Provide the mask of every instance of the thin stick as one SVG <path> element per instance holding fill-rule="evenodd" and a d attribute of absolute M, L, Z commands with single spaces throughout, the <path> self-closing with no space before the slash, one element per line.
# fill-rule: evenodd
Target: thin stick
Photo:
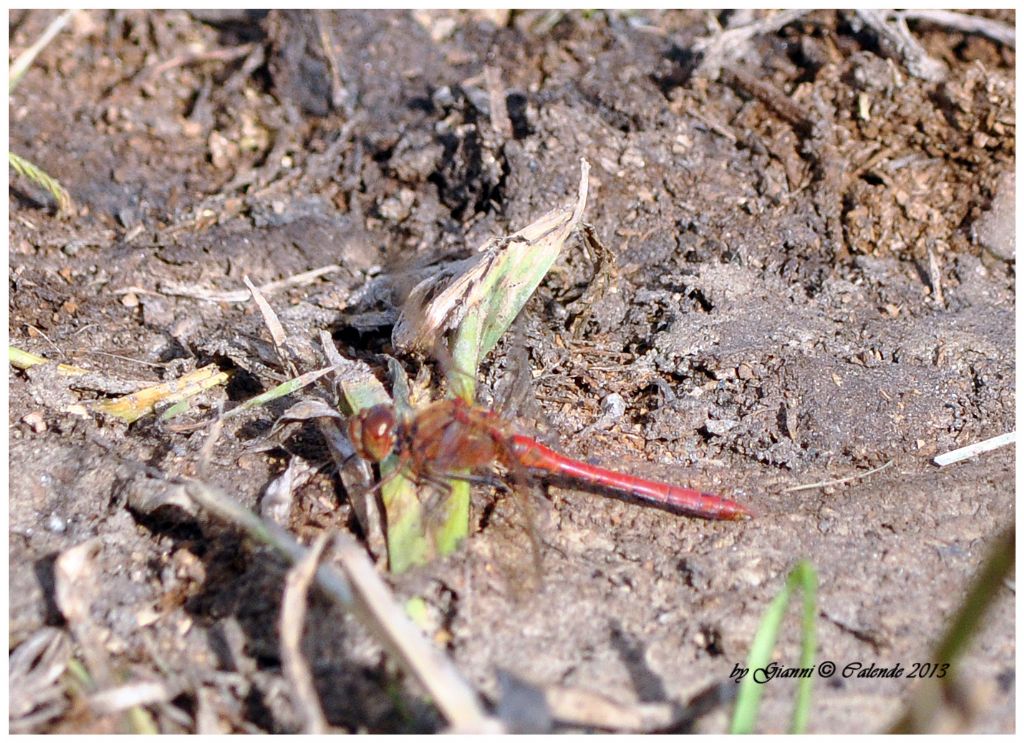
<path fill-rule="evenodd" d="M 907 20 L 923 21 L 968 33 L 975 33 L 986 36 L 1011 48 L 1015 48 L 1015 31 L 1014 27 L 995 20 L 963 13 L 939 10 L 904 10 L 896 14 Z"/>
<path fill-rule="evenodd" d="M 999 448 L 1006 445 L 1015 443 L 1015 431 L 1013 431 L 936 456 L 932 462 L 941 467 L 968 459 L 978 454 Z"/>
<path fill-rule="evenodd" d="M 320 704 L 308 664 L 301 651 L 302 629 L 305 623 L 308 590 L 327 541 L 327 533 L 323 532 L 301 561 L 297 562 L 289 571 L 286 578 L 279 623 L 283 672 L 292 690 L 293 701 L 301 715 L 305 717 L 304 734 L 321 734 L 327 732 L 328 724 Z"/>
<path fill-rule="evenodd" d="M 798 486 L 786 489 L 782 492 L 795 492 L 842 484 L 864 478 L 883 470 L 893 464 L 893 460 L 890 460 L 884 464 L 866 472 L 839 479 Z"/>

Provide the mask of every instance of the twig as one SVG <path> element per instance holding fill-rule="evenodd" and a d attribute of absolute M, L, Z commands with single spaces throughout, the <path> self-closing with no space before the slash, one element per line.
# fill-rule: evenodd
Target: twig
<path fill-rule="evenodd" d="M 338 60 L 338 55 L 336 51 L 329 16 L 323 11 L 315 11 L 314 16 L 317 29 L 324 56 L 328 64 L 331 78 L 331 108 L 339 109 L 351 99 L 344 85 Z"/>
<path fill-rule="evenodd" d="M 864 478 L 883 470 L 892 465 L 893 460 L 889 460 L 885 464 L 865 472 L 839 479 L 792 487 L 784 490 L 785 493 L 795 492 L 842 484 Z"/>
<path fill-rule="evenodd" d="M 984 440 L 934 457 L 933 462 L 940 467 L 942 467 L 974 457 L 978 454 L 999 448 L 1006 445 L 1015 443 L 1015 431 Z"/>
<path fill-rule="evenodd" d="M 923 10 L 908 10 L 897 12 L 895 16 L 910 20 L 924 21 L 967 33 L 976 33 L 987 37 L 1015 49 L 1015 31 L 1014 27 L 995 20 L 969 14 L 942 10 Z"/>
<path fill-rule="evenodd" d="M 327 596 L 355 614 L 410 675 L 424 687 L 448 722 L 461 730 L 493 730 L 493 722 L 485 713 L 475 693 L 446 656 L 428 642 L 396 602 L 361 548 L 343 535 L 336 535 L 337 553 L 342 563 L 342 572 L 330 565 L 321 565 L 316 572 L 316 584 Z M 290 534 L 277 525 L 263 520 L 218 489 L 197 481 L 185 481 L 187 494 L 213 514 L 242 528 L 251 536 L 271 546 L 293 563 L 303 559 L 307 552 Z"/>
<path fill-rule="evenodd" d="M 328 724 L 321 707 L 309 668 L 301 650 L 302 630 L 305 620 L 308 590 L 327 541 L 327 533 L 323 532 L 303 559 L 296 563 L 289 571 L 286 578 L 279 625 L 280 629 L 283 672 L 292 690 L 293 701 L 305 719 L 304 734 L 321 734 L 327 732 Z"/>
<path fill-rule="evenodd" d="M 803 108 L 771 83 L 755 77 L 744 70 L 723 64 L 720 77 L 725 84 L 741 88 L 771 108 L 790 124 L 802 131 L 805 135 L 810 133 L 813 128 L 814 121 Z"/>

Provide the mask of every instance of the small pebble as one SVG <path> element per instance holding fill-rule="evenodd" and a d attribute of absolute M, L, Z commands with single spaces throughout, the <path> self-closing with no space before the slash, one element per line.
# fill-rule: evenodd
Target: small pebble
<path fill-rule="evenodd" d="M 977 240 L 985 249 L 1003 260 L 1011 261 L 1015 259 L 1015 179 L 1013 171 L 1008 171 L 1001 176 L 990 209 L 978 219 L 974 226 L 974 233 Z"/>
<path fill-rule="evenodd" d="M 47 425 L 41 411 L 35 411 L 24 416 L 21 421 L 28 426 L 36 433 L 41 433 L 47 431 Z"/>
<path fill-rule="evenodd" d="M 707 432 L 712 435 L 723 435 L 738 424 L 738 421 L 732 420 L 719 420 L 709 419 L 705 425 Z"/>
<path fill-rule="evenodd" d="M 47 519 L 46 518 L 45 529 L 53 533 L 60 534 L 65 532 L 67 528 L 67 524 L 66 520 L 56 513 L 51 513 Z"/>
<path fill-rule="evenodd" d="M 616 420 L 620 418 L 624 415 L 626 409 L 626 405 L 625 401 L 621 395 L 617 393 L 610 393 L 601 400 L 601 405 L 604 417 L 611 420 Z"/>

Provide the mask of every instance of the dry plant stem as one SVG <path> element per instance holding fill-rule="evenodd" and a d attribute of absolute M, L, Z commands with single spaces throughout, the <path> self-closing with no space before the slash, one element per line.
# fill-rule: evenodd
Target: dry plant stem
<path fill-rule="evenodd" d="M 893 464 L 893 460 L 890 460 L 882 465 L 866 472 L 853 475 L 840 479 L 820 482 L 788 488 L 782 491 L 788 493 L 814 489 L 844 484 L 848 482 L 859 480 L 881 471 L 887 468 Z"/>
<path fill-rule="evenodd" d="M 142 705 L 149 705 L 169 702 L 182 691 L 176 684 L 169 684 L 159 681 L 142 681 L 97 692 L 89 696 L 89 706 L 96 714 L 111 714 L 121 712 Z"/>
<path fill-rule="evenodd" d="M 329 535 L 324 531 L 318 538 L 306 555 L 290 569 L 286 578 L 280 618 L 280 631 L 283 673 L 289 684 L 295 705 L 304 719 L 304 734 L 319 734 L 327 731 L 328 724 L 319 702 L 311 673 L 301 650 L 302 631 L 305 621 L 308 591 Z"/>
<path fill-rule="evenodd" d="M 196 286 L 162 283 L 159 290 L 155 292 L 137 287 L 127 287 L 117 290 L 114 294 L 139 293 L 158 295 L 181 296 L 216 303 L 238 303 L 248 301 L 252 295 L 250 289 L 223 291 Z M 310 284 L 322 276 L 343 270 L 340 265 L 332 264 L 261 285 L 258 290 L 265 296 L 285 288 Z"/>
<path fill-rule="evenodd" d="M 350 540 L 338 534 L 334 540 L 342 545 L 336 548 L 344 573 L 330 565 L 321 565 L 316 572 L 316 584 L 327 596 L 355 614 L 366 627 L 406 671 L 422 685 L 450 724 L 461 729 L 481 730 L 490 728 L 489 720 L 473 690 L 444 655 L 426 640 L 390 594 L 363 550 Z M 263 520 L 218 489 L 197 481 L 186 481 L 186 491 L 195 501 L 218 517 L 242 528 L 251 536 L 273 547 L 292 563 L 302 560 L 307 552 L 289 533 L 275 524 Z"/>
<path fill-rule="evenodd" d="M 910 32 L 902 16 L 896 16 L 892 23 L 886 22 L 886 11 L 872 9 L 854 11 L 857 17 L 877 34 L 883 49 L 888 51 L 890 55 L 901 59 L 907 70 L 916 77 L 929 82 L 939 82 L 945 79 L 947 72 L 945 66 L 940 62 L 928 56 L 924 49 Z"/>
<path fill-rule="evenodd" d="M 1015 49 L 1015 27 L 990 19 L 964 13 L 939 10 L 923 10 L 906 10 L 896 13 L 896 17 L 904 19 L 924 21 L 967 33 L 977 33 Z"/>
<path fill-rule="evenodd" d="M 247 43 L 238 46 L 181 54 L 158 64 L 148 70 L 143 70 L 143 77 L 147 79 L 158 76 L 174 68 L 209 61 L 230 62 L 238 58 L 246 56 L 255 48 L 255 44 Z"/>
<path fill-rule="evenodd" d="M 502 82 L 500 69 L 492 66 L 486 66 L 484 71 L 489 95 L 491 126 L 497 135 L 505 139 L 510 139 L 513 134 L 513 128 L 508 113 L 506 102 L 506 92 Z"/>
<path fill-rule="evenodd" d="M 51 22 L 40 37 L 16 59 L 9 69 L 9 92 L 15 88 L 21 78 L 34 61 L 36 57 L 64 27 L 79 10 L 67 10 Z"/>
<path fill-rule="evenodd" d="M 695 50 L 704 54 L 696 70 L 697 74 L 713 79 L 717 78 L 721 67 L 736 60 L 742 54 L 747 42 L 756 35 L 775 32 L 798 19 L 809 12 L 808 10 L 785 10 L 750 24 L 723 31 L 714 36 L 699 39 L 695 45 Z"/>

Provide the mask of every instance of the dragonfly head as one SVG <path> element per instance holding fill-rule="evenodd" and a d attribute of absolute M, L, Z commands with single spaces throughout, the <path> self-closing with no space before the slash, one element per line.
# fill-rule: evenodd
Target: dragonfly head
<path fill-rule="evenodd" d="M 350 438 L 359 456 L 370 461 L 379 462 L 386 458 L 394 448 L 396 440 L 396 421 L 394 408 L 390 405 L 382 404 L 363 409 L 349 421 L 348 428 Z"/>

